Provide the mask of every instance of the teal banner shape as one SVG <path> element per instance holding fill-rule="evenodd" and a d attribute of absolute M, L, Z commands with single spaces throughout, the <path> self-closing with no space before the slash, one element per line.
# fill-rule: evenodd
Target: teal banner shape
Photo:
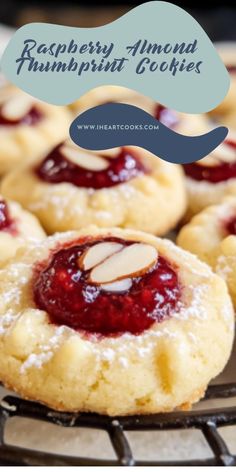
<path fill-rule="evenodd" d="M 58 105 L 69 104 L 93 88 L 103 85 L 115 85 L 124 86 L 135 90 L 170 108 L 187 113 L 203 113 L 215 108 L 224 98 L 228 90 L 230 82 L 228 73 L 208 36 L 196 20 L 184 10 L 173 4 L 161 1 L 151 1 L 138 6 L 110 24 L 94 28 L 79 28 L 40 23 L 27 24 L 16 31 L 9 43 L 1 60 L 1 68 L 8 79 L 17 86 L 32 95 L 47 102 Z"/>

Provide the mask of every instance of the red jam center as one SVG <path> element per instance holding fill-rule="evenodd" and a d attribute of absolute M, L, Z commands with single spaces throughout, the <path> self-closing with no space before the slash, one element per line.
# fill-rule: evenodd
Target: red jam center
<path fill-rule="evenodd" d="M 124 333 L 131 333 L 137 335 L 149 328 L 156 322 L 160 322 L 170 317 L 173 311 L 177 311 L 180 305 L 181 289 L 177 274 L 175 270 L 166 259 L 160 256 L 154 266 L 141 277 L 132 278 L 132 286 L 125 292 L 115 293 L 105 291 L 101 287 L 88 282 L 89 271 L 81 271 L 78 267 L 78 259 L 89 247 L 105 239 L 91 242 L 83 242 L 72 247 L 62 249 L 55 253 L 47 266 L 43 268 L 36 269 L 34 284 L 34 300 L 38 308 L 47 311 L 51 322 L 58 325 L 65 325 L 84 332 L 105 336 L 120 335 Z M 127 247 L 134 242 L 110 238 L 105 240 L 120 242 Z"/>
<path fill-rule="evenodd" d="M 236 72 L 236 65 L 230 65 L 226 67 L 228 68 L 227 69 L 230 74 L 235 74 Z"/>
<path fill-rule="evenodd" d="M 30 111 L 25 115 L 19 119 L 15 120 L 10 120 L 4 117 L 1 112 L 1 108 L 0 111 L 0 125 L 9 126 L 22 125 L 26 125 L 31 126 L 36 124 L 41 120 L 43 116 L 41 112 L 36 107 L 32 107 Z"/>
<path fill-rule="evenodd" d="M 92 171 L 84 168 L 69 160 L 60 153 L 60 144 L 43 160 L 35 170 L 36 174 L 41 180 L 52 183 L 56 183 L 69 182 L 76 186 L 97 189 L 106 188 L 114 186 L 121 183 L 126 182 L 137 176 L 147 172 L 142 163 L 131 152 L 124 148 L 122 148 L 118 156 L 113 158 L 102 157 L 110 163 L 107 169 L 99 171 Z"/>
<path fill-rule="evenodd" d="M 236 235 L 236 217 L 234 214 L 224 225 L 225 231 L 226 229 L 227 234 L 232 235 Z"/>
<path fill-rule="evenodd" d="M 11 233 L 15 235 L 16 231 L 15 221 L 10 217 L 9 212 L 8 206 L 6 202 L 4 200 L 0 200 L 0 231 L 6 231 Z"/>
<path fill-rule="evenodd" d="M 178 117 L 174 110 L 169 109 L 157 103 L 156 108 L 154 113 L 154 117 L 160 121 L 161 123 L 170 128 L 175 128 L 177 124 L 178 126 L 179 121 Z"/>
<path fill-rule="evenodd" d="M 215 167 L 205 166 L 200 165 L 197 163 L 185 164 L 184 167 L 185 174 L 195 180 L 200 181 L 204 180 L 213 183 L 217 183 L 228 180 L 232 178 L 236 178 L 236 142 L 228 140 L 224 142 L 235 150 L 235 162 L 229 163 L 219 162 L 219 165 L 213 166 Z"/>

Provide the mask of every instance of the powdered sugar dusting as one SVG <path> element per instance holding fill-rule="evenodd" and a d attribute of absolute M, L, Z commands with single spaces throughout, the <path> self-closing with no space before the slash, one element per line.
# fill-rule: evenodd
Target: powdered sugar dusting
<path fill-rule="evenodd" d="M 17 318 L 21 314 L 17 315 L 16 315 L 14 311 L 10 309 L 0 318 L 0 335 L 3 335 L 6 331 L 12 324 Z"/>
<path fill-rule="evenodd" d="M 222 308 L 221 313 L 225 320 L 230 322 L 229 327 L 229 328 L 233 330 L 234 330 L 234 318 L 233 321 L 231 316 L 232 308 L 230 299 L 227 304 L 226 302 Z"/>
<path fill-rule="evenodd" d="M 44 363 L 49 361 L 51 358 L 53 354 L 52 352 L 42 352 L 38 354 L 33 353 L 31 354 L 30 354 L 26 361 L 22 364 L 20 368 L 20 372 L 21 374 L 25 373 L 26 370 L 33 367 L 36 368 L 41 368 Z"/>
<path fill-rule="evenodd" d="M 142 359 L 149 355 L 153 355 L 158 343 L 158 339 L 163 337 L 178 340 L 181 333 L 181 326 L 179 332 L 166 320 L 164 324 L 154 324 L 152 328 L 137 336 L 128 333 L 116 338 L 107 338 L 103 341 L 95 336 L 91 336 L 86 340 L 83 335 L 65 326 L 54 327 L 53 335 L 45 342 L 37 346 L 37 352 L 32 352 L 24 361 L 20 368 L 20 373 L 25 374 L 29 368 L 40 369 L 53 358 L 54 353 L 59 349 L 65 339 L 76 336 L 83 342 L 85 356 L 92 354 L 96 363 L 105 361 L 112 365 L 116 363 L 122 368 L 129 368 L 129 359 L 134 357 Z M 32 260 L 38 260 L 45 256 L 50 248 L 54 247 L 57 242 L 67 241 L 78 235 L 73 232 L 69 232 L 62 234 L 58 233 L 44 241 L 33 241 L 25 251 L 25 260 L 29 259 L 29 263 L 19 261 L 11 264 L 0 272 L 0 283 L 2 283 L 2 294 L 0 304 L 0 335 L 2 335 L 25 310 L 31 309 L 33 314 L 41 313 L 40 310 L 35 310 L 32 306 L 31 299 L 22 311 L 21 301 L 28 283 L 31 277 L 32 265 Z M 169 241 L 161 241 L 161 245 L 169 250 L 171 256 L 176 257 L 177 261 L 181 260 L 184 269 L 188 269 L 194 277 L 192 283 L 185 287 L 185 299 L 179 302 L 178 310 L 172 314 L 173 320 L 184 321 L 190 318 L 201 321 L 207 319 L 208 315 L 205 300 L 209 291 L 208 280 L 212 273 L 208 266 L 202 263 L 179 248 Z M 222 317 L 232 320 L 232 308 L 230 302 L 225 304 Z M 198 340 L 194 334 L 189 331 L 188 336 L 190 340 L 196 344 Z M 191 263 L 193 259 L 197 261 L 197 265 Z"/>
<path fill-rule="evenodd" d="M 31 353 L 28 357 L 23 363 L 20 368 L 20 373 L 23 374 L 27 369 L 32 368 L 42 368 L 43 364 L 47 363 L 53 356 L 54 352 L 56 351 L 59 346 L 65 331 L 68 331 L 68 328 L 64 326 L 61 326 L 56 328 L 53 336 L 48 340 L 48 344 L 42 345 L 39 346 L 40 352 L 36 353 Z"/>
<path fill-rule="evenodd" d="M 69 200 L 75 198 L 78 192 L 78 189 L 72 185 L 68 184 L 58 184 L 55 191 L 54 186 L 45 185 L 44 192 L 40 200 L 29 203 L 29 210 L 33 212 L 40 210 L 44 210 L 50 207 L 53 207 L 55 211 L 57 219 L 62 221 L 65 216 L 65 213 L 68 213 L 68 208 L 70 208 Z M 73 209 L 73 213 L 82 215 L 82 210 L 78 204 Z"/>
<path fill-rule="evenodd" d="M 129 364 L 128 361 L 127 357 L 121 356 L 119 357 L 119 361 L 120 365 L 124 368 L 127 368 Z"/>
<path fill-rule="evenodd" d="M 226 257 L 222 255 L 218 257 L 216 264 L 216 272 L 220 275 L 225 279 L 227 279 L 227 276 L 233 271 L 233 267 L 235 263 L 236 258 L 232 256 L 228 256 Z"/>
<path fill-rule="evenodd" d="M 192 301 L 189 306 L 182 304 L 179 311 L 175 312 L 173 315 L 176 319 L 185 320 L 191 317 L 202 320 L 207 319 L 208 313 L 207 315 L 207 310 L 203 301 L 209 289 L 208 285 L 204 284 L 196 286 L 190 285 L 187 289 L 191 291 L 191 299 Z"/>
<path fill-rule="evenodd" d="M 102 359 L 106 360 L 110 362 L 114 360 L 115 355 L 115 351 L 113 349 L 109 348 L 105 349 L 104 349 L 101 354 Z"/>
<path fill-rule="evenodd" d="M 25 287 L 28 282 L 27 272 L 29 269 L 29 265 L 24 263 L 15 263 L 4 269 L 0 270 L 0 282 L 2 290 L 1 294 L 0 305 L 0 335 L 4 334 L 4 333 L 12 324 L 17 317 L 20 316 L 20 305 L 23 292 Z"/>

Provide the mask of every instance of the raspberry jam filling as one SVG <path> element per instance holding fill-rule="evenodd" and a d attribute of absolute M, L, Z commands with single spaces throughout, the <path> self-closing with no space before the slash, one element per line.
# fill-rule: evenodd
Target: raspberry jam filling
<path fill-rule="evenodd" d="M 227 69 L 230 74 L 235 74 L 236 72 L 236 65 L 230 65 L 226 67 L 228 68 Z"/>
<path fill-rule="evenodd" d="M 148 171 L 132 152 L 122 148 L 117 157 L 109 158 L 102 156 L 110 165 L 105 170 L 93 171 L 84 168 L 66 158 L 60 151 L 60 144 L 43 160 L 35 170 L 36 174 L 41 180 L 52 183 L 58 183 L 67 182 L 79 187 L 83 187 L 96 189 L 107 188 L 126 182 Z"/>
<path fill-rule="evenodd" d="M 36 124 L 41 120 L 43 116 L 41 112 L 36 107 L 32 107 L 30 111 L 25 115 L 18 119 L 12 120 L 7 119 L 2 113 L 0 108 L 0 125 L 6 126 L 25 125 L 32 126 Z"/>
<path fill-rule="evenodd" d="M 225 230 L 228 235 L 236 235 L 236 215 L 234 215 L 224 223 L 224 228 Z"/>
<path fill-rule="evenodd" d="M 174 110 L 172 110 L 163 106 L 157 103 L 156 108 L 154 113 L 154 117 L 160 121 L 161 123 L 170 128 L 174 128 L 178 125 L 179 121 L 178 117 Z"/>
<path fill-rule="evenodd" d="M 228 163 L 219 161 L 219 164 L 215 166 L 204 166 L 197 163 L 186 164 L 182 167 L 184 167 L 185 174 L 195 180 L 200 181 L 207 181 L 213 183 L 217 183 L 229 180 L 229 179 L 236 178 L 236 142 L 228 140 L 224 143 L 231 147 L 235 150 L 235 162 Z"/>
<path fill-rule="evenodd" d="M 17 233 L 16 229 L 16 225 L 14 220 L 10 217 L 9 210 L 7 203 L 3 200 L 1 198 L 0 203 L 0 231 L 6 231 L 14 235 Z"/>
<path fill-rule="evenodd" d="M 171 317 L 172 313 L 178 310 L 181 293 L 181 288 L 176 271 L 164 257 L 159 256 L 153 266 L 142 276 L 132 278 L 132 284 L 127 290 L 117 293 L 107 291 L 101 286 L 89 283 L 89 271 L 79 269 L 78 259 L 87 250 L 95 244 L 106 241 L 120 243 L 126 247 L 134 243 L 133 241 L 126 241 L 111 237 L 103 239 L 90 241 L 79 241 L 72 247 L 64 248 L 53 254 L 50 261 L 47 265 L 36 268 L 33 285 L 35 303 L 38 308 L 47 311 L 52 324 L 64 325 L 83 332 L 88 335 L 94 334 L 102 336 L 115 336 L 127 333 L 131 333 L 137 335 L 149 328 L 156 322 L 161 322 Z"/>

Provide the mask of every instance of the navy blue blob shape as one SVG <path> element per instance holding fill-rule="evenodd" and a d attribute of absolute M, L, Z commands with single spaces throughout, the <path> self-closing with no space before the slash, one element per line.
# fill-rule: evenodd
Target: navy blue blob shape
<path fill-rule="evenodd" d="M 172 163 L 184 164 L 193 162 L 201 159 L 214 150 L 226 137 L 228 133 L 228 128 L 221 126 L 216 128 L 202 135 L 196 136 L 188 136 L 182 135 L 170 129 L 156 119 L 148 113 L 141 109 L 132 105 L 116 103 L 108 103 L 89 109 L 78 116 L 72 123 L 70 127 L 70 135 L 72 140 L 81 147 L 90 150 L 104 150 L 120 146 L 131 145 L 138 146 L 146 149 L 161 158 Z M 142 130 L 138 129 L 130 129 L 130 126 L 135 127 L 135 125 L 143 128 Z M 151 127 L 152 125 L 153 129 L 145 129 L 145 126 Z M 116 124 L 116 129 L 109 129 Z"/>

